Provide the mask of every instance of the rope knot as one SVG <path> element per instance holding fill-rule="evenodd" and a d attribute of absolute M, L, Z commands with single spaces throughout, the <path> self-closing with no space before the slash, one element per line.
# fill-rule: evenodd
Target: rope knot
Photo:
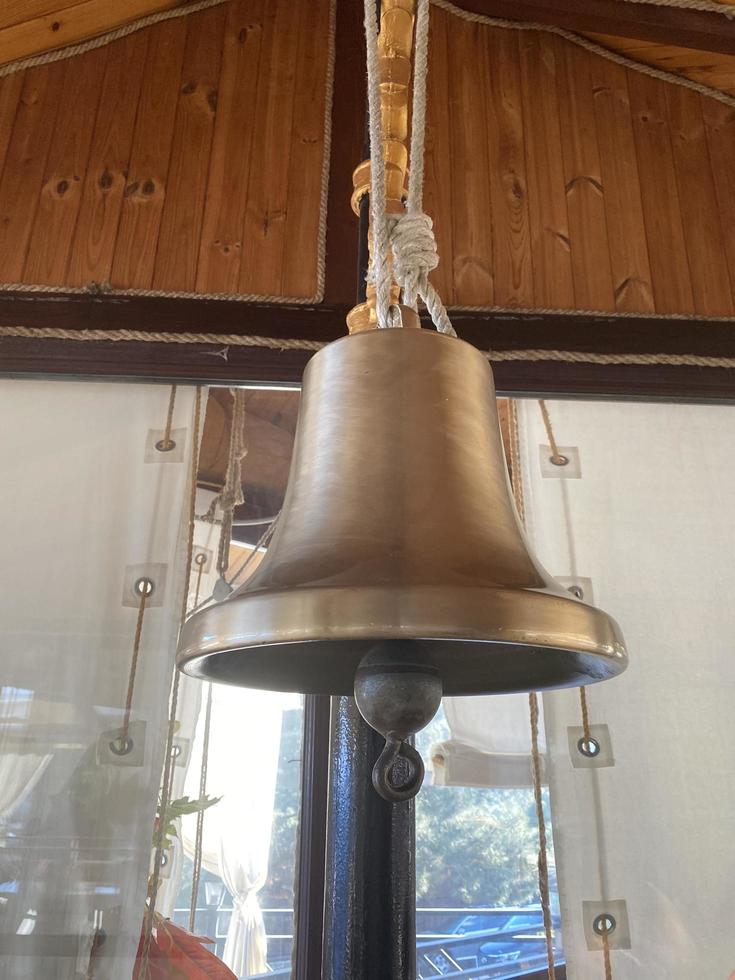
<path fill-rule="evenodd" d="M 417 295 L 424 291 L 429 273 L 437 267 L 439 261 L 432 220 L 428 215 L 422 212 L 407 212 L 389 220 L 389 235 L 394 258 L 393 272 L 396 282 L 404 289 L 409 305 L 415 304 Z"/>

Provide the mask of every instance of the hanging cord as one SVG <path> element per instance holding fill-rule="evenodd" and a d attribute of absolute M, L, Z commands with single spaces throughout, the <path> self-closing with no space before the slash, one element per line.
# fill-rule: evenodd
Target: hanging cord
<path fill-rule="evenodd" d="M 372 257 L 368 278 L 376 289 L 376 314 L 379 328 L 402 326 L 399 310 L 390 306 L 391 276 L 402 289 L 405 304 L 415 309 L 419 298 L 424 302 L 438 332 L 456 336 L 445 307 L 428 278 L 430 272 L 438 266 L 438 258 L 432 220 L 422 210 L 423 198 L 426 104 L 426 82 L 428 71 L 429 0 L 418 0 L 416 25 L 408 199 L 406 212 L 396 216 L 387 214 L 380 100 L 380 67 L 377 30 L 373 0 L 365 0 L 365 22 L 371 175 L 370 205 L 371 209 Z M 392 268 L 389 259 L 389 248 L 393 255 Z"/>
<path fill-rule="evenodd" d="M 601 934 L 603 952 L 604 964 L 605 980 L 613 980 L 610 952 L 609 937 L 608 933 L 605 929 Z"/>
<path fill-rule="evenodd" d="M 275 530 L 278 515 L 277 515 L 257 542 L 253 548 L 244 558 L 227 580 L 229 585 L 233 585 L 242 576 L 259 553 L 261 549 L 267 546 Z"/>
<path fill-rule="evenodd" d="M 531 730 L 533 789 L 539 832 L 539 843 L 537 863 L 538 869 L 539 888 L 545 934 L 549 980 L 556 980 L 553 940 L 553 926 L 551 913 L 546 824 L 543 806 L 541 767 L 541 759 L 539 747 L 539 712 L 538 695 L 532 691 L 529 695 L 530 724 Z"/>
<path fill-rule="evenodd" d="M 140 599 L 132 652 L 122 729 L 119 741 L 126 751 L 130 751 L 129 730 L 135 682 L 141 642 L 142 632 L 147 600 L 153 590 L 150 580 L 143 578 L 135 586 L 140 595 Z"/>
<path fill-rule="evenodd" d="M 164 847 L 166 823 L 164 817 L 170 800 L 174 765 L 173 743 L 177 725 L 177 714 L 180 674 L 174 667 L 170 694 L 168 723 L 161 788 L 160 816 L 155 836 L 153 867 L 148 886 L 146 912 L 144 918 L 144 933 L 139 974 L 140 980 L 148 980 L 148 968 L 154 921 L 155 906 L 160 882 L 161 865 Z M 192 433 L 192 446 L 190 474 L 189 523 L 185 563 L 186 573 L 180 613 L 180 626 L 185 622 L 191 578 L 194 543 L 194 523 L 200 443 L 202 388 L 196 387 Z"/>
<path fill-rule="evenodd" d="M 589 746 L 592 738 L 590 725 L 588 705 L 585 686 L 581 686 L 579 689 L 579 694 L 583 733 L 585 744 Z"/>
<path fill-rule="evenodd" d="M 547 956 L 548 980 L 556 980 L 548 862 L 547 853 L 548 842 L 545 816 L 543 806 L 541 763 L 541 755 L 539 747 L 539 706 L 537 693 L 531 692 L 529 696 L 529 708 L 531 743 L 531 770 L 536 814 L 539 834 L 539 845 L 537 859 L 538 881 L 542 910 Z M 510 399 L 509 403 L 511 482 L 514 500 L 521 521 L 525 526 L 525 508 L 522 485 L 517 408 L 515 401 Z"/>
<path fill-rule="evenodd" d="M 202 862 L 204 810 L 199 810 L 197 815 L 193 864 L 192 890 L 189 919 L 189 931 L 194 933 Z M 206 793 L 207 776 L 212 709 L 212 683 L 208 687 L 203 736 L 202 757 L 198 799 L 202 800 Z"/>
<path fill-rule="evenodd" d="M 432 220 L 423 210 L 423 198 L 428 62 L 428 41 L 430 4 L 429 0 L 418 0 L 416 20 L 408 190 L 406 213 L 388 218 L 389 237 L 394 256 L 393 271 L 396 282 L 403 288 L 403 303 L 415 309 L 419 298 L 423 301 L 438 332 L 456 336 L 446 309 L 438 293 L 429 280 L 429 273 L 437 267 L 439 261 Z"/>
<path fill-rule="evenodd" d="M 227 469 L 222 490 L 212 501 L 204 520 L 213 518 L 218 506 L 223 513 L 216 567 L 223 581 L 229 565 L 229 549 L 231 540 L 234 511 L 236 507 L 244 502 L 242 486 L 242 461 L 247 453 L 245 442 L 245 392 L 241 389 L 232 389 L 231 393 L 233 401 Z"/>
<path fill-rule="evenodd" d="M 569 462 L 568 458 L 560 452 L 555 436 L 548 408 L 544 400 L 538 400 L 538 404 L 540 409 L 543 422 L 549 443 L 549 447 L 551 451 L 550 461 L 557 466 L 564 466 Z"/>
<path fill-rule="evenodd" d="M 173 424 L 173 419 L 177 389 L 175 384 L 171 386 L 167 416 L 162 439 L 156 443 L 156 449 L 161 452 L 168 452 L 175 448 L 176 444 L 172 439 L 171 435 Z"/>

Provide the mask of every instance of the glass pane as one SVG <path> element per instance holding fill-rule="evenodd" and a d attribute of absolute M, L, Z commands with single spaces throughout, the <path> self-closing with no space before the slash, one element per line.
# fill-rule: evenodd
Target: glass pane
<path fill-rule="evenodd" d="M 415 739 L 427 766 L 427 779 L 416 802 L 417 953 L 418 977 L 470 975 L 481 980 L 516 977 L 535 968 L 546 969 L 547 957 L 537 864 L 539 834 L 533 788 L 505 788 L 477 785 L 437 785 L 432 772 L 444 764 L 441 754 L 452 735 L 443 706 L 431 724 Z M 563 963 L 559 907 L 554 866 L 548 793 L 544 787 L 543 800 L 549 846 L 548 856 L 555 957 L 557 964 Z M 484 777 L 478 765 L 473 783 L 481 783 Z"/>

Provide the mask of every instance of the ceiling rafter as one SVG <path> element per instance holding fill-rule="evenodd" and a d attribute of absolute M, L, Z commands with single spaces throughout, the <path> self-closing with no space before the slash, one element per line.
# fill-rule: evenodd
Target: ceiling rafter
<path fill-rule="evenodd" d="M 631 3 L 624 0 L 453 0 L 456 6 L 482 15 L 556 26 L 575 32 L 605 34 L 722 53 L 735 54 L 735 21 L 722 14 L 679 7 Z"/>

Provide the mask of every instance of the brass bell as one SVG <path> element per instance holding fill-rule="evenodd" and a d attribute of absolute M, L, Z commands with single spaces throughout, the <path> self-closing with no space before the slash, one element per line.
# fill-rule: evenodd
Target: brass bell
<path fill-rule="evenodd" d="M 334 342 L 313 357 L 306 370 L 288 489 L 269 549 L 253 576 L 227 600 L 196 613 L 183 628 L 177 663 L 188 675 L 252 687 L 309 693 L 352 694 L 359 666 L 357 702 L 369 722 L 382 731 L 367 700 L 376 680 L 427 678 L 426 720 L 413 719 L 413 731 L 429 722 L 441 696 L 535 691 L 590 683 L 616 675 L 628 665 L 624 642 L 616 622 L 554 582 L 530 552 L 511 495 L 498 422 L 492 372 L 484 355 L 468 343 L 427 330 L 387 329 L 357 333 Z M 410 736 L 410 723 L 399 739 Z"/>

